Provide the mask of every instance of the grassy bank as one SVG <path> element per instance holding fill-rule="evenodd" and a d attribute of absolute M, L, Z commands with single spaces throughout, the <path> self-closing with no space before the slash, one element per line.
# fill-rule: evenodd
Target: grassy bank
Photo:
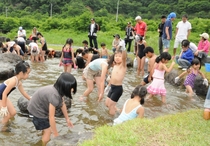
<path fill-rule="evenodd" d="M 139 146 L 161 146 L 165 145 L 170 146 L 179 146 L 183 145 L 190 146 L 206 146 L 210 144 L 209 133 L 208 127 L 210 126 L 210 121 L 205 121 L 202 117 L 202 110 L 192 110 L 186 112 L 180 113 L 173 115 L 169 115 L 153 119 L 138 119 L 132 120 L 122 124 L 113 127 L 107 126 L 100 127 L 94 130 L 95 134 L 92 140 L 88 140 L 79 145 L 81 146 Z"/>

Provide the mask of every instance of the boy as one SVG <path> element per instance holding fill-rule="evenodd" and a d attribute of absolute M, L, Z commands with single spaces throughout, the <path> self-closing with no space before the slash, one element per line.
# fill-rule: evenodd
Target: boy
<path fill-rule="evenodd" d="M 145 53 L 146 57 L 150 58 L 148 64 L 148 74 L 149 72 L 148 76 L 145 77 L 141 83 L 141 85 L 145 85 L 149 83 L 152 79 L 153 71 L 153 65 L 154 67 L 156 57 L 157 57 L 154 53 L 154 49 L 153 48 L 148 46 L 148 48 L 147 46 L 144 50 L 144 55 Z"/>
<path fill-rule="evenodd" d="M 111 88 L 107 96 L 108 96 L 105 103 L 106 105 L 109 109 L 109 114 L 114 116 L 117 109 L 116 106 L 116 104 L 121 96 L 123 92 L 122 83 L 126 73 L 127 68 L 126 61 L 126 53 L 125 49 L 120 49 L 115 51 L 114 60 L 115 64 L 112 71 L 111 76 L 111 81 L 110 79 L 111 87 Z"/>
<path fill-rule="evenodd" d="M 106 47 L 106 44 L 105 43 L 101 43 L 101 49 L 100 54 L 100 58 L 103 58 L 108 59 L 109 58 L 108 51 Z"/>

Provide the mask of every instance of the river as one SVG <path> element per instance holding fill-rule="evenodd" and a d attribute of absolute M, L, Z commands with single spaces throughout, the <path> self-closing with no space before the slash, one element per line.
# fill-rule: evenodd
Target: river
<path fill-rule="evenodd" d="M 56 118 L 57 126 L 60 135 L 65 135 L 70 134 L 74 135 L 78 137 L 77 134 L 85 131 L 91 131 L 95 128 L 107 124 L 111 125 L 112 123 L 113 117 L 110 117 L 107 113 L 107 109 L 104 104 L 104 100 L 98 104 L 97 99 L 96 88 L 90 95 L 86 103 L 79 101 L 79 97 L 84 91 L 86 89 L 86 85 L 81 76 L 83 71 L 73 69 L 72 74 L 76 77 L 78 85 L 77 89 L 77 93 L 73 97 L 73 101 L 71 109 L 68 110 L 69 116 L 74 125 L 74 127 L 70 129 L 66 126 L 65 118 Z M 35 130 L 34 126 L 30 118 L 21 115 L 17 106 L 17 102 L 21 95 L 17 89 L 11 93 L 9 97 L 16 109 L 18 113 L 11 121 L 8 126 L 8 132 L 0 132 L 0 145 L 3 146 L 9 145 L 10 146 L 41 146 L 41 132 Z M 144 105 L 145 109 L 145 118 L 154 118 L 160 116 L 169 114 L 173 114 L 191 109 L 199 108 L 203 108 L 204 99 L 198 96 L 195 97 L 196 101 L 190 101 L 184 91 L 185 90 L 178 87 L 171 86 L 169 83 L 165 83 L 167 90 L 166 101 L 167 99 L 168 106 L 162 105 L 160 97 L 155 97 L 146 101 Z M 61 72 L 62 74 L 63 68 L 58 66 L 60 60 L 55 58 L 53 59 L 49 59 L 43 63 L 30 63 L 31 67 L 31 72 L 28 79 L 23 82 L 24 89 L 27 91 L 33 90 L 40 87 L 54 83 Z M 136 73 L 133 68 L 129 68 L 125 77 L 123 86 L 124 90 L 123 94 L 117 105 L 121 109 L 126 99 L 130 98 L 131 93 L 135 86 L 140 83 L 141 79 L 135 75 Z M 73 141 L 70 143 L 74 143 L 76 146 L 77 141 Z M 73 139 L 68 139 L 70 141 Z"/>

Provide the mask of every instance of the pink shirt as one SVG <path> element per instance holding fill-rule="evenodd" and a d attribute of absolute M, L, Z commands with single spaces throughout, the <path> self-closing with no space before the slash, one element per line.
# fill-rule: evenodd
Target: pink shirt
<path fill-rule="evenodd" d="M 204 51 L 207 55 L 208 54 L 210 46 L 210 42 L 207 40 L 203 41 L 201 40 L 198 45 L 198 50 L 203 50 L 203 53 Z"/>
<path fill-rule="evenodd" d="M 141 23 L 137 23 L 134 29 L 135 30 L 137 35 L 139 35 L 144 36 L 147 29 L 147 27 L 146 23 L 142 21 Z"/>

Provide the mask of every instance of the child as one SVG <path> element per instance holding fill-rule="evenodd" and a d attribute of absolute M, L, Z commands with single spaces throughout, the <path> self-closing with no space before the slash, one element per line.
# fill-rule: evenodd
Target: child
<path fill-rule="evenodd" d="M 29 45 L 31 53 L 31 62 L 35 62 L 33 61 L 39 62 L 39 55 L 40 51 L 36 42 L 36 38 L 34 37 L 33 36 L 32 41 Z"/>
<path fill-rule="evenodd" d="M 167 64 L 170 59 L 171 61 L 171 55 L 167 52 L 162 52 L 161 55 L 156 58 L 155 62 L 156 62 L 153 69 L 154 70 L 153 77 L 152 75 L 153 79 L 152 83 L 147 87 L 148 94 L 149 93 L 151 94 L 147 97 L 149 98 L 154 96 L 155 95 L 160 94 L 163 103 L 166 103 L 166 97 L 165 99 L 166 91 L 164 84 L 164 76 L 165 72 L 170 72 L 175 64 L 174 60 L 168 69 L 166 66 L 166 64 Z"/>
<path fill-rule="evenodd" d="M 91 62 L 96 59 L 100 58 L 99 54 L 94 54 L 88 51 L 89 50 L 85 50 L 82 52 L 82 56 L 84 60 L 86 60 L 85 66 L 86 66 Z"/>
<path fill-rule="evenodd" d="M 43 130 L 42 137 L 42 142 L 44 146 L 45 146 L 50 139 L 51 133 L 52 133 L 54 137 L 58 136 L 58 132 L 56 128 L 55 117 L 55 112 L 56 108 L 61 108 L 62 111 L 67 123 L 68 127 L 73 127 L 73 125 L 68 116 L 67 109 L 63 98 L 64 96 L 68 97 L 72 99 L 71 93 L 73 92 L 75 94 L 77 90 L 77 82 L 73 75 L 72 75 L 68 73 L 62 73 L 59 77 L 54 85 L 50 85 L 43 87 L 42 87 L 36 91 L 33 95 L 32 99 L 30 101 L 27 109 L 33 116 L 33 123 L 37 131 L 38 130 Z"/>
<path fill-rule="evenodd" d="M 66 41 L 66 43 L 63 48 L 62 51 L 61 57 L 60 60 L 60 65 L 63 65 L 64 67 L 64 72 L 68 72 L 69 73 L 71 72 L 72 64 L 73 64 L 76 69 L 76 66 L 74 56 L 74 52 L 73 48 L 71 48 L 73 41 L 71 38 L 68 38 Z"/>
<path fill-rule="evenodd" d="M 108 51 L 106 47 L 106 44 L 105 43 L 101 43 L 101 47 L 100 58 L 103 58 L 108 59 L 108 55 L 109 57 L 108 52 Z"/>
<path fill-rule="evenodd" d="M 46 41 L 42 34 L 39 32 L 38 31 L 37 36 L 40 40 L 41 45 L 40 52 L 40 58 L 41 62 L 44 62 L 45 60 L 45 55 L 47 50 L 48 50 Z"/>
<path fill-rule="evenodd" d="M 141 83 L 141 85 L 145 85 L 149 83 L 152 79 L 153 71 L 153 67 L 155 63 L 156 57 L 157 57 L 154 53 L 154 51 L 152 47 L 146 47 L 144 50 L 144 55 L 145 53 L 146 57 L 150 58 L 148 64 L 148 74 L 143 80 Z"/>
<path fill-rule="evenodd" d="M 138 36 L 137 39 L 138 44 L 137 49 L 136 58 L 137 56 L 138 64 L 137 71 L 137 75 L 138 77 L 141 73 L 142 78 L 144 75 L 144 71 L 145 57 L 144 49 L 146 46 L 146 41 L 142 39 L 144 38 L 142 36 Z"/>
<path fill-rule="evenodd" d="M 17 88 L 18 88 L 22 95 L 29 100 L 30 100 L 30 96 L 24 91 L 21 80 L 24 80 L 28 78 L 30 71 L 30 67 L 28 63 L 23 61 L 20 61 L 15 67 L 15 71 L 16 75 L 10 78 L 5 81 L 3 82 L 5 83 L 0 84 L 0 108 L 1 106 L 0 115 L 4 117 L 3 118 L 1 122 L 3 125 L 7 123 L 8 122 L 10 118 L 14 117 L 16 115 L 16 111 L 12 103 L 9 99 L 8 97 L 11 92 Z"/>
<path fill-rule="evenodd" d="M 111 87 L 111 88 L 107 96 L 106 102 L 105 103 L 106 105 L 109 109 L 109 114 L 111 115 L 115 115 L 116 109 L 117 111 L 116 104 L 121 96 L 123 92 L 123 90 L 122 83 L 126 73 L 127 68 L 126 61 L 126 51 L 122 50 L 116 50 L 114 56 L 114 60 L 115 64 L 112 71 L 111 76 L 111 81 L 110 79 Z"/>
<path fill-rule="evenodd" d="M 146 87 L 142 86 L 143 85 L 138 85 L 133 91 L 131 95 L 131 99 L 127 99 L 125 103 L 124 104 L 122 111 L 118 118 L 114 119 L 114 123 L 113 125 L 119 124 L 129 120 L 133 119 L 137 117 L 142 118 L 144 117 L 144 107 L 142 106 L 144 103 L 144 97 L 146 96 L 147 92 L 147 91 Z"/>
<path fill-rule="evenodd" d="M 184 84 L 186 88 L 186 92 L 190 94 L 189 95 L 190 99 L 192 99 L 193 93 L 194 84 L 196 76 L 199 74 L 203 77 L 204 80 L 203 85 L 204 83 L 207 87 L 208 85 L 208 80 L 207 80 L 202 72 L 200 72 L 201 65 L 199 60 L 198 59 L 194 59 L 191 64 L 191 67 L 187 70 L 185 71 L 177 77 L 175 79 L 175 83 L 177 83 L 180 78 L 187 74 L 188 74 L 185 79 Z"/>

